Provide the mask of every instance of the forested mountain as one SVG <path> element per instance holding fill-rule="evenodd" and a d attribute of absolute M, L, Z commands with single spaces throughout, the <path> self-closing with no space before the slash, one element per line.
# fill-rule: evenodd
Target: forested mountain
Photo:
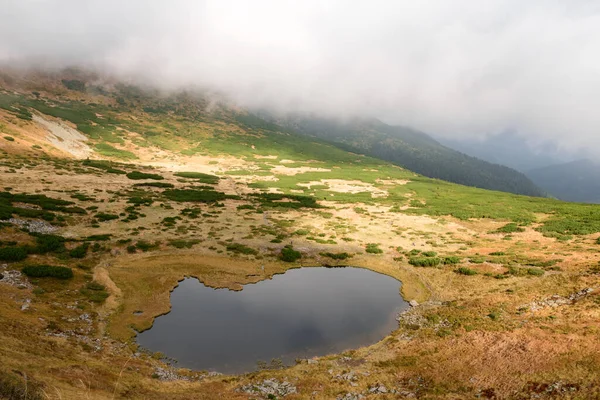
<path fill-rule="evenodd" d="M 539 144 L 535 146 L 529 144 L 523 136 L 511 131 L 507 131 L 499 134 L 489 136 L 481 140 L 469 139 L 457 139 L 437 138 L 442 144 L 453 149 L 489 162 L 504 165 L 522 172 L 555 164 L 559 164 L 574 160 L 569 155 L 561 153 L 554 144 L 550 143 Z"/>
<path fill-rule="evenodd" d="M 548 166 L 531 170 L 526 173 L 531 180 L 550 194 L 562 200 L 569 201 L 592 203 L 600 203 L 600 165 L 595 163 L 588 159 L 583 159 L 567 163 Z"/>
<path fill-rule="evenodd" d="M 503 165 L 493 164 L 451 149 L 441 144 L 425 133 L 401 126 L 391 126 L 375 119 L 356 119 L 346 122 L 342 122 L 319 118 L 287 118 L 278 122 L 283 125 L 303 134 L 317 137 L 332 142 L 345 149 L 386 160 L 426 176 L 475 187 L 533 196 L 544 196 L 544 192 L 522 173 Z"/>

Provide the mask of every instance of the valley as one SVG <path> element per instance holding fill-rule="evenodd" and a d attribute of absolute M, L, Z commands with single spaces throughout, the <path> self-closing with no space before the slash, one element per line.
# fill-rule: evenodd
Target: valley
<path fill-rule="evenodd" d="M 288 399 L 497 398 L 594 398 L 600 395 L 600 328 L 600 209 L 596 206 L 473 188 L 426 177 L 383 160 L 348 151 L 315 137 L 306 137 L 231 105 L 193 92 L 166 93 L 84 73 L 18 75 L 9 71 L 0 75 L 0 286 L 0 396 L 28 392 L 19 398 L 158 399 L 219 399 L 284 398 Z M 384 274 L 401 282 L 397 299 L 412 303 L 385 338 L 374 344 L 283 365 L 278 359 L 262 360 L 251 373 L 222 375 L 220 371 L 180 369 L 175 361 L 139 346 L 135 337 L 171 310 L 170 294 L 184 278 L 195 277 L 207 287 L 246 291 L 247 284 L 274 283 L 288 270 L 316 266 L 353 266 Z"/>

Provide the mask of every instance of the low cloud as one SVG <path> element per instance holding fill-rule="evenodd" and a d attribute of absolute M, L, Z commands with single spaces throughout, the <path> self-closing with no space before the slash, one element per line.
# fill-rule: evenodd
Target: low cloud
<path fill-rule="evenodd" d="M 63 66 L 81 65 L 175 89 L 192 85 L 220 91 L 246 106 L 266 108 L 281 112 L 311 112 L 340 116 L 373 116 L 451 138 L 483 137 L 507 130 L 517 131 L 534 143 L 552 140 L 568 151 L 584 147 L 600 150 L 600 3 L 580 0 L 566 2 L 494 0 L 420 1 L 309 1 L 160 0 L 21 0 L 2 3 L 3 22 L 0 26 L 0 63 Z"/>

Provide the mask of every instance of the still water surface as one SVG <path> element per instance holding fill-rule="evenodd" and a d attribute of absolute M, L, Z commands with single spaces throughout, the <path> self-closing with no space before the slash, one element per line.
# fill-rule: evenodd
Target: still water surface
<path fill-rule="evenodd" d="M 399 294 L 400 282 L 391 277 L 360 268 L 332 268 L 316 267 L 291 270 L 270 280 L 244 286 L 243 290 L 238 292 L 225 289 L 213 289 L 205 286 L 196 279 L 185 279 L 171 294 L 172 312 L 157 318 L 152 328 L 138 335 L 138 343 L 148 350 L 160 352 L 178 361 L 177 366 L 200 370 L 213 370 L 225 373 L 240 373 L 255 370 L 259 360 L 268 361 L 277 357 L 287 364 L 292 364 L 296 358 L 305 358 L 339 352 L 377 342 L 397 327 L 395 315 L 408 306 Z"/>

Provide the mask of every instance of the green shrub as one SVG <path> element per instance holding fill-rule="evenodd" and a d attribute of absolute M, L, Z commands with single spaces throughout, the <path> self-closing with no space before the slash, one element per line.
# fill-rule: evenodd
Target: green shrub
<path fill-rule="evenodd" d="M 406 254 L 409 256 L 415 256 L 421 253 L 421 250 L 416 249 L 412 249 L 411 251 Z"/>
<path fill-rule="evenodd" d="M 28 265 L 23 268 L 22 272 L 29 277 L 52 277 L 60 279 L 69 279 L 73 277 L 73 272 L 71 268 L 64 267 L 60 266 L 44 265 Z"/>
<path fill-rule="evenodd" d="M 409 260 L 409 264 L 419 267 L 433 267 L 438 266 L 441 262 L 442 261 L 438 258 L 434 257 L 411 257 Z"/>
<path fill-rule="evenodd" d="M 134 180 L 149 179 L 157 180 L 161 180 L 165 179 L 161 175 L 149 173 L 145 173 L 138 171 L 133 171 L 126 174 L 127 178 Z"/>
<path fill-rule="evenodd" d="M 98 234 L 94 235 L 90 235 L 83 239 L 86 241 L 108 241 L 111 239 L 112 235 L 110 234 Z"/>
<path fill-rule="evenodd" d="M 368 253 L 375 254 L 379 254 L 383 253 L 383 250 L 379 248 L 379 244 L 375 243 L 370 243 L 366 245 L 366 252 Z"/>
<path fill-rule="evenodd" d="M 94 216 L 98 221 L 103 222 L 111 220 L 115 220 L 119 218 L 119 216 L 114 214 L 104 213 L 98 213 Z"/>
<path fill-rule="evenodd" d="M 117 169 L 113 167 L 111 162 L 110 161 L 102 160 L 91 160 L 87 159 L 82 162 L 83 165 L 103 170 L 108 173 L 119 174 L 126 174 L 126 171 L 119 169 Z"/>
<path fill-rule="evenodd" d="M 130 245 L 126 247 L 127 251 L 127 252 L 131 254 L 136 253 L 137 249 L 135 245 Z"/>
<path fill-rule="evenodd" d="M 536 276 L 540 276 L 544 275 L 544 270 L 537 268 L 528 268 L 527 270 L 527 274 L 529 275 Z"/>
<path fill-rule="evenodd" d="M 89 282 L 86 286 L 87 289 L 95 291 L 105 290 L 105 286 L 95 281 L 91 281 L 93 282 Z"/>
<path fill-rule="evenodd" d="M 47 234 L 37 234 L 36 239 L 36 246 L 32 252 L 39 254 L 44 254 L 52 252 L 63 252 L 65 249 L 64 244 L 65 240 L 62 236 Z"/>
<path fill-rule="evenodd" d="M 145 252 L 158 248 L 159 244 L 159 242 L 152 243 L 142 240 L 141 240 L 136 243 L 135 247 Z"/>
<path fill-rule="evenodd" d="M 524 232 L 525 230 L 524 228 L 520 227 L 515 223 L 509 223 L 497 229 L 494 233 L 507 233 Z"/>
<path fill-rule="evenodd" d="M 162 182 L 142 182 L 144 183 L 139 183 L 132 185 L 135 187 L 148 187 L 167 188 L 174 188 L 174 185 L 170 183 Z"/>
<path fill-rule="evenodd" d="M 447 265 L 454 264 L 458 264 L 462 261 L 460 257 L 454 256 L 447 256 L 449 257 L 444 257 L 442 260 L 442 264 Z"/>
<path fill-rule="evenodd" d="M 70 250 L 69 255 L 72 258 L 80 259 L 85 257 L 87 253 L 89 247 L 89 243 L 84 243 Z"/>
<path fill-rule="evenodd" d="M 345 252 L 341 253 L 334 253 L 328 252 L 324 252 L 319 254 L 322 256 L 331 258 L 335 260 L 343 260 L 347 259 L 351 257 L 351 255 Z"/>
<path fill-rule="evenodd" d="M 437 253 L 434 251 L 425 251 L 421 253 L 423 255 L 421 256 L 429 257 L 433 257 L 437 256 Z"/>
<path fill-rule="evenodd" d="M 9 262 L 20 261 L 24 260 L 27 257 L 28 253 L 27 249 L 23 247 L 12 246 L 8 247 L 0 248 L 0 261 L 5 261 Z"/>
<path fill-rule="evenodd" d="M 301 258 L 302 254 L 298 251 L 294 250 L 292 246 L 291 245 L 287 245 L 281 250 L 280 257 L 279 257 L 282 261 L 289 262 L 294 262 Z"/>
<path fill-rule="evenodd" d="M 217 184 L 219 181 L 219 177 L 213 175 L 196 172 L 178 172 L 173 175 L 180 177 L 192 179 L 196 180 L 202 183 L 211 184 Z"/>
<path fill-rule="evenodd" d="M 457 273 L 463 275 L 476 275 L 477 273 L 478 272 L 474 270 L 466 267 L 460 267 L 454 271 Z"/>
<path fill-rule="evenodd" d="M 236 243 L 231 243 L 226 246 L 227 251 L 230 251 L 237 254 L 257 255 L 258 251 L 252 248 L 242 244 Z"/>
<path fill-rule="evenodd" d="M 224 193 L 211 190 L 182 189 L 173 189 L 171 190 L 165 190 L 163 193 L 164 196 L 170 200 L 180 202 L 191 202 L 214 203 L 229 198 L 238 198 L 238 196 L 227 195 Z"/>
<path fill-rule="evenodd" d="M 11 142 L 13 142 L 16 140 L 13 137 L 9 136 L 4 136 L 4 139 Z"/>
<path fill-rule="evenodd" d="M 503 256 L 507 254 L 505 252 L 497 251 L 495 252 L 493 252 L 488 255 L 493 256 Z"/>

